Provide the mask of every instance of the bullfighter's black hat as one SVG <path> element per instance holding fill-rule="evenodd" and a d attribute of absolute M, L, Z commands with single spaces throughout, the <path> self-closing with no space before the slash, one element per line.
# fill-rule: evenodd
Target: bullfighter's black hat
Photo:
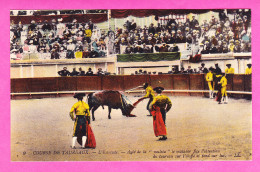
<path fill-rule="evenodd" d="M 156 91 L 156 93 L 160 93 L 165 89 L 162 87 L 156 87 L 152 90 Z"/>
<path fill-rule="evenodd" d="M 84 93 L 76 93 L 76 95 L 75 93 L 73 97 L 76 98 L 82 98 L 87 95 Z"/>

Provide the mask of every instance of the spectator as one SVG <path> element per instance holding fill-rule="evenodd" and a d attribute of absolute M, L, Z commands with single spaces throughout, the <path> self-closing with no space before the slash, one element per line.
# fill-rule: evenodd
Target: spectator
<path fill-rule="evenodd" d="M 206 68 L 204 63 L 201 63 L 200 73 L 204 73 L 204 74 L 208 73 L 208 69 Z"/>
<path fill-rule="evenodd" d="M 138 46 L 134 48 L 133 52 L 136 53 L 143 53 L 143 49 L 139 46 Z"/>
<path fill-rule="evenodd" d="M 64 67 L 63 70 L 59 71 L 58 72 L 59 75 L 62 76 L 69 76 L 70 74 L 70 73 L 67 69 L 67 67 Z"/>
<path fill-rule="evenodd" d="M 77 47 L 81 47 L 83 42 L 89 43 L 84 47 L 90 51 L 92 46 L 97 53 L 92 53 L 92 57 L 105 56 L 105 50 L 109 50 L 110 53 L 120 53 L 120 45 L 126 46 L 130 45 L 133 49 L 130 53 L 146 53 L 153 52 L 153 47 L 161 47 L 155 44 L 169 44 L 180 43 L 199 44 L 203 42 L 204 46 L 200 53 L 207 54 L 211 53 L 244 52 L 251 52 L 251 38 L 250 40 L 251 26 L 250 11 L 241 10 L 244 12 L 236 11 L 232 20 L 228 19 L 223 11 L 220 11 L 218 16 L 213 15 L 209 21 L 205 20 L 200 25 L 193 14 L 191 20 L 185 19 L 177 24 L 175 20 L 165 17 L 165 21 L 169 21 L 162 24 L 158 23 L 156 28 L 152 22 L 148 27 L 146 26 L 142 27 L 138 26 L 134 20 L 125 22 L 124 28 L 117 28 L 112 36 L 113 31 L 110 29 L 108 34 L 98 28 L 89 19 L 88 23 L 80 23 L 75 19 L 70 23 L 64 23 L 63 19 L 58 19 L 58 24 L 55 19 L 49 22 L 46 20 L 42 23 L 33 21 L 28 25 L 20 23 L 17 25 L 11 23 L 10 36 L 11 46 L 17 42 L 21 42 L 21 46 L 26 48 L 25 43 L 26 42 L 30 48 L 30 52 L 40 52 L 42 47 L 41 41 L 43 41 L 45 45 L 44 53 L 51 52 L 57 43 L 61 49 L 63 40 L 71 41 L 67 47 L 64 46 L 63 52 L 66 52 L 66 58 L 74 58 L 75 48 Z M 110 34 L 109 43 L 113 48 L 107 48 L 108 43 L 107 43 L 106 39 Z M 28 53 L 28 49 L 20 53 Z M 170 52 L 175 52 L 171 47 Z M 132 47 L 134 43 L 136 43 L 136 47 Z M 166 52 L 165 49 L 159 52 Z M 48 14 L 47 12 L 38 14 Z M 151 48 L 143 44 L 152 46 Z M 82 51 L 87 51 L 84 49 L 79 49 Z M 60 49 L 56 52 L 60 53 Z M 36 50 L 33 46 L 32 45 L 36 46 Z"/>
<path fill-rule="evenodd" d="M 82 58 L 83 56 L 83 52 L 79 49 L 81 48 L 77 48 L 76 47 L 75 58 Z"/>
<path fill-rule="evenodd" d="M 179 48 L 175 42 L 173 45 L 174 46 L 170 48 L 170 52 L 178 52 L 179 50 Z"/>
<path fill-rule="evenodd" d="M 91 48 L 91 50 L 89 56 L 90 58 L 94 58 L 98 57 L 98 52 L 93 49 L 95 48 Z"/>
<path fill-rule="evenodd" d="M 151 53 L 151 49 L 149 47 L 148 48 L 144 42 L 143 45 L 143 53 Z"/>
<path fill-rule="evenodd" d="M 98 68 L 98 70 L 97 75 L 100 76 L 105 75 L 105 74 L 102 70 L 102 68 Z"/>
<path fill-rule="evenodd" d="M 60 59 L 60 56 L 58 52 L 56 51 L 58 50 L 53 49 L 51 55 L 51 59 Z"/>
<path fill-rule="evenodd" d="M 86 76 L 93 76 L 93 72 L 91 68 L 90 67 L 86 73 Z"/>
<path fill-rule="evenodd" d="M 79 70 L 79 74 L 77 75 L 81 76 L 85 76 L 85 74 L 86 76 L 85 71 L 84 72 L 80 66 Z"/>
<path fill-rule="evenodd" d="M 73 67 L 73 70 L 70 74 L 70 76 L 78 76 L 79 74 L 78 70 L 77 72 L 75 67 L 74 69 Z"/>
<path fill-rule="evenodd" d="M 143 70 L 141 69 L 139 69 L 138 75 L 142 75 L 143 74 Z"/>
<path fill-rule="evenodd" d="M 195 15 L 192 15 L 192 19 L 189 24 L 190 24 L 190 26 L 193 30 L 195 27 L 195 25 L 199 24 L 197 20 L 195 19 Z"/>
<path fill-rule="evenodd" d="M 68 41 L 69 45 L 67 47 L 67 51 L 66 58 L 71 59 L 76 58 L 74 56 L 75 44 L 72 43 L 72 39 L 71 39 Z"/>
<path fill-rule="evenodd" d="M 191 66 L 188 66 L 188 68 L 186 72 L 186 73 L 191 74 L 193 73 L 193 68 L 192 70 Z"/>
<path fill-rule="evenodd" d="M 66 52 L 64 51 L 64 47 L 61 47 L 60 50 L 59 56 L 60 54 L 60 59 L 66 59 Z"/>
<path fill-rule="evenodd" d="M 218 63 L 215 63 L 215 68 L 214 73 L 217 75 L 221 75 L 222 72 L 218 65 Z"/>
<path fill-rule="evenodd" d="M 165 44 L 167 43 L 163 43 L 163 45 L 159 48 L 159 52 L 168 52 L 168 45 Z"/>
<path fill-rule="evenodd" d="M 180 75 L 181 74 L 186 74 L 188 72 L 186 72 L 184 67 L 181 67 Z"/>

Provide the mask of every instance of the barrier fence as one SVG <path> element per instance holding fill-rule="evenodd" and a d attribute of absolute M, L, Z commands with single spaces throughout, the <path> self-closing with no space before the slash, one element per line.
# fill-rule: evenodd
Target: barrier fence
<path fill-rule="evenodd" d="M 41 93 L 43 95 L 44 93 L 48 94 L 53 93 L 70 93 L 83 91 L 104 90 L 114 90 L 125 91 L 141 85 L 146 82 L 147 82 L 153 87 L 161 86 L 173 93 L 175 95 L 202 95 L 206 93 L 208 89 L 208 86 L 204 74 L 194 74 L 170 75 L 129 75 L 107 76 L 89 76 L 67 77 L 57 77 L 35 78 L 25 78 L 11 79 L 11 96 L 20 95 L 25 95 Z M 252 88 L 252 82 L 251 75 L 244 75 L 227 75 L 228 84 L 227 89 L 230 93 L 251 94 Z"/>

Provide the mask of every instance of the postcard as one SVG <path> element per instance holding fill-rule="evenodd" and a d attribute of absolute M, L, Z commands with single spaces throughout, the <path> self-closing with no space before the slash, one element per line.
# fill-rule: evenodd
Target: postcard
<path fill-rule="evenodd" d="M 11 139 L 11 162 L 32 161 L 252 161 L 252 90 L 251 9 L 227 9 L 120 9 L 36 10 L 10 10 L 10 52 L 11 112 L 10 117 Z"/>

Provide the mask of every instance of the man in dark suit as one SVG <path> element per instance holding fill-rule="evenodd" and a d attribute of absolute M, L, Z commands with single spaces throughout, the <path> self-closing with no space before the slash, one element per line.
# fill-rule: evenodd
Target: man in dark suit
<path fill-rule="evenodd" d="M 62 76 L 69 76 L 70 73 L 67 69 L 67 67 L 64 67 L 63 70 L 59 71 L 58 72 L 59 75 Z"/>

